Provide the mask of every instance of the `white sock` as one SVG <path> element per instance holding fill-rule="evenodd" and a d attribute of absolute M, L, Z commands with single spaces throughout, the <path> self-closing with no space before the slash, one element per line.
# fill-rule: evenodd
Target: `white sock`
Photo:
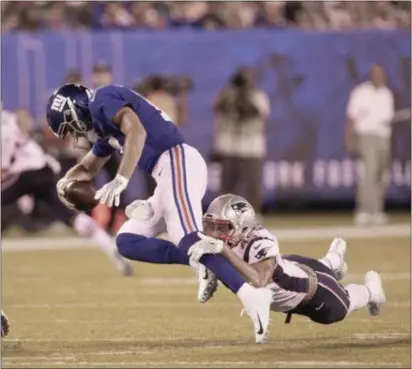
<path fill-rule="evenodd" d="M 95 242 L 100 248 L 103 251 L 110 257 L 114 257 L 117 253 L 117 247 L 114 241 L 110 235 L 96 224 L 94 220 L 89 216 L 85 214 L 78 214 L 73 222 L 73 226 L 76 231 L 80 236 L 88 238 Z"/>
<path fill-rule="evenodd" d="M 247 283 L 244 283 L 240 289 L 238 290 L 237 294 L 239 298 L 243 301 L 249 297 L 249 293 L 256 288 Z"/>
<path fill-rule="evenodd" d="M 360 309 L 366 307 L 368 303 L 370 300 L 370 293 L 368 289 L 365 285 L 355 284 L 350 284 L 346 286 L 345 287 L 349 295 L 350 304 L 349 307 L 347 314 L 348 315 L 352 312 Z"/>
<path fill-rule="evenodd" d="M 203 265 L 198 262 L 193 261 L 190 257 L 189 259 L 189 264 L 194 270 L 199 271 L 201 267 L 206 268 Z"/>
<path fill-rule="evenodd" d="M 339 269 L 341 262 L 341 257 L 338 253 L 334 252 L 329 252 L 322 258 L 317 261 L 319 261 L 330 269 L 332 270 L 336 270 Z"/>

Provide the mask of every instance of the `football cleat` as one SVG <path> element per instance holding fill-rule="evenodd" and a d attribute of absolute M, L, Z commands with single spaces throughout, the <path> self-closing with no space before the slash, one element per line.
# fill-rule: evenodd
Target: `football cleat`
<path fill-rule="evenodd" d="M 270 315 L 270 306 L 272 302 L 272 292 L 267 288 L 254 288 L 249 285 L 243 285 L 249 287 L 247 293 L 243 294 L 238 294 L 244 307 L 243 312 L 246 312 L 253 322 L 255 334 L 255 342 L 259 344 L 265 343 L 267 340 L 269 331 Z"/>
<path fill-rule="evenodd" d="M 197 272 L 198 276 L 199 285 L 198 296 L 198 300 L 200 303 L 204 303 L 211 299 L 216 291 L 218 286 L 218 282 L 216 277 L 214 273 L 213 273 L 201 264 Z"/>
<path fill-rule="evenodd" d="M 131 276 L 134 274 L 134 270 L 131 264 L 117 252 L 116 251 L 112 259 L 115 266 L 121 275 L 126 276 Z"/>
<path fill-rule="evenodd" d="M 382 281 L 380 276 L 378 272 L 374 271 L 368 271 L 365 275 L 365 287 L 369 290 L 370 294 L 370 300 L 368 306 L 369 312 L 371 316 L 376 316 L 380 314 L 381 307 L 386 301 L 386 297 L 382 285 Z"/>
<path fill-rule="evenodd" d="M 335 275 L 335 276 L 338 281 L 344 278 L 348 270 L 348 266 L 344 259 L 345 258 L 346 248 L 347 245 L 345 240 L 341 238 L 335 238 L 332 242 L 328 250 L 327 254 L 334 253 L 339 255 L 340 259 L 340 264 L 338 268 L 332 270 Z"/>

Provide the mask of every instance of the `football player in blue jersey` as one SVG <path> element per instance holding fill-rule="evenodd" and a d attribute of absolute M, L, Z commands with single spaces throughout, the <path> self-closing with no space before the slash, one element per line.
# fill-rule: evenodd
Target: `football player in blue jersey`
<path fill-rule="evenodd" d="M 93 146 L 80 163 L 71 168 L 59 182 L 57 187 L 60 199 L 68 206 L 72 206 L 65 198 L 65 187 L 74 180 L 92 180 L 112 154 L 116 151 L 123 155 L 116 177 L 96 192 L 96 199 L 110 207 L 119 205 L 121 193 L 125 190 L 136 167 L 154 178 L 157 185 L 154 195 L 146 201 L 137 200 L 127 207 L 126 212 L 130 219 L 120 228 L 116 241 L 120 254 L 129 259 L 154 263 L 191 265 L 198 271 L 200 265 L 189 261 L 188 250 L 197 243 L 214 245 L 222 241 L 207 236 L 203 233 L 201 201 L 207 188 L 207 167 L 205 161 L 196 149 L 186 144 L 183 135 L 167 115 L 139 94 L 128 88 L 116 85 L 103 86 L 93 91 L 81 85 L 67 84 L 56 89 L 50 97 L 47 107 L 47 118 L 49 127 L 60 140 L 70 133 L 76 144 L 79 137 L 86 137 Z M 271 297 L 270 290 L 252 287 L 234 267 L 221 255 L 204 255 L 199 261 L 238 296 L 254 325 L 256 343 L 265 342 L 268 331 Z M 200 276 L 199 300 L 216 288 L 216 280 L 206 273 Z M 169 241 L 156 237 L 167 230 Z"/>

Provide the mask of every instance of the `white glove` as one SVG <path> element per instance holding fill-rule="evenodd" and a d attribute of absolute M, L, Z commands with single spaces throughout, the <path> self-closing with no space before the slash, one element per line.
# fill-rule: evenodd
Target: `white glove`
<path fill-rule="evenodd" d="M 74 210 L 75 208 L 76 207 L 65 198 L 65 191 L 68 186 L 73 182 L 76 181 L 72 178 L 68 178 L 64 177 L 58 181 L 56 185 L 58 196 L 61 202 L 68 208 Z"/>
<path fill-rule="evenodd" d="M 154 213 L 154 211 L 149 201 L 145 200 L 136 200 L 130 204 L 125 208 L 125 212 L 126 216 L 130 219 L 135 219 L 141 221 L 146 221 L 153 217 Z"/>
<path fill-rule="evenodd" d="M 222 252 L 224 244 L 224 242 L 220 240 L 207 236 L 201 233 L 198 233 L 200 240 L 191 246 L 188 251 L 188 255 L 193 262 L 199 262 L 200 258 L 206 254 L 217 254 Z"/>
<path fill-rule="evenodd" d="M 100 204 L 105 204 L 109 207 L 116 206 L 117 208 L 120 204 L 120 195 L 126 188 L 128 184 L 129 180 L 121 175 L 116 175 L 116 177 L 110 182 L 104 185 L 101 189 L 96 192 L 95 197 L 96 200 L 100 200 Z"/>

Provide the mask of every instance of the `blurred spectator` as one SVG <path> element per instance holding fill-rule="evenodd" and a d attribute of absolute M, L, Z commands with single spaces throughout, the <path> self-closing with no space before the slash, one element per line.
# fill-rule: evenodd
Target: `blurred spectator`
<path fill-rule="evenodd" d="M 261 16 L 259 19 L 259 23 L 270 27 L 282 27 L 286 25 L 285 8 L 285 2 L 283 1 L 275 2 L 267 1 L 263 3 L 263 7 L 261 10 Z"/>
<path fill-rule="evenodd" d="M 134 2 L 131 8 L 131 13 L 133 17 L 133 26 L 137 28 L 141 28 L 158 29 L 164 28 L 168 25 L 167 21 L 160 11 L 150 2 Z"/>
<path fill-rule="evenodd" d="M 243 2 L 234 1 L 232 2 L 225 2 L 222 11 L 222 17 L 226 28 L 233 29 L 250 28 L 254 25 L 258 8 L 257 5 L 252 2 Z"/>
<path fill-rule="evenodd" d="M 157 75 L 152 75 L 146 79 L 144 92 L 140 91 L 140 87 L 136 86 L 135 90 L 142 92 L 145 98 L 162 110 L 173 123 L 180 127 L 186 123 L 188 118 L 188 104 L 187 100 L 188 86 L 186 86 L 181 82 L 174 86 L 175 82 L 172 85 L 170 79 Z M 146 177 L 146 184 L 147 198 L 153 195 L 156 184 L 154 180 L 150 175 Z M 172 89 L 170 85 L 174 87 Z"/>
<path fill-rule="evenodd" d="M 203 17 L 198 20 L 197 26 L 209 30 L 215 30 L 223 27 L 224 26 L 224 22 L 220 13 L 219 3 L 217 2 L 209 2 L 208 4 L 209 10 Z"/>
<path fill-rule="evenodd" d="M 329 20 L 330 28 L 336 29 L 340 29 L 349 28 L 352 26 L 352 19 L 350 14 L 348 10 L 343 6 L 342 2 L 338 1 L 330 1 L 325 3 L 325 12 L 326 16 Z"/>
<path fill-rule="evenodd" d="M 266 125 L 270 110 L 270 103 L 267 94 L 254 85 L 252 70 L 246 68 L 240 68 L 233 76 L 227 85 L 222 90 L 214 103 L 214 109 L 216 116 L 216 124 L 214 140 L 214 152 L 220 157 L 222 165 L 221 193 L 241 193 L 244 186 L 245 197 L 260 214 L 262 207 L 262 190 L 261 186 L 262 180 L 263 161 L 266 155 Z"/>
<path fill-rule="evenodd" d="M 17 125 L 18 125 L 22 132 L 27 134 L 28 135 L 29 135 L 33 128 L 33 119 L 30 113 L 27 109 L 21 108 L 15 111 Z"/>
<path fill-rule="evenodd" d="M 32 31 L 40 29 L 89 28 L 95 26 L 105 28 L 136 28 L 159 29 L 186 26 L 210 29 L 239 29 L 257 27 L 272 27 L 285 26 L 312 29 L 380 28 L 384 29 L 401 28 L 410 28 L 411 5 L 409 1 L 381 1 L 377 2 L 355 1 L 290 1 L 242 2 L 238 1 L 216 2 L 199 1 L 195 2 L 161 1 L 120 1 L 116 2 L 62 1 L 58 2 L 44 1 L 31 2 L 3 1 L 2 6 L 2 32 L 18 29 L 24 29 Z"/>
<path fill-rule="evenodd" d="M 92 70 L 92 87 L 95 88 L 113 83 L 113 77 L 111 69 L 111 67 L 103 63 L 99 63 L 94 66 Z"/>
<path fill-rule="evenodd" d="M 384 70 L 381 66 L 373 65 L 369 73 L 369 80 L 355 87 L 350 96 L 347 109 L 348 118 L 346 144 L 350 152 L 356 151 L 364 165 L 364 171 L 359 178 L 358 185 L 355 222 L 359 225 L 376 224 L 383 224 L 387 222 L 387 217 L 384 212 L 384 207 L 386 183 L 390 160 L 391 124 L 394 117 L 394 100 L 393 95 L 386 84 L 386 75 Z"/>
<path fill-rule="evenodd" d="M 65 5 L 61 3 L 57 2 L 56 2 L 52 4 L 48 10 L 46 19 L 47 23 L 47 28 L 53 30 L 59 30 L 63 29 L 68 28 L 68 20 L 65 14 L 64 13 L 65 9 Z"/>
<path fill-rule="evenodd" d="M 74 28 L 90 28 L 92 24 L 92 9 L 93 3 L 88 1 L 68 1 L 65 8 L 64 13 L 67 17 L 69 24 Z"/>
<path fill-rule="evenodd" d="M 76 69 L 72 70 L 70 70 L 66 76 L 64 83 L 83 84 L 81 72 Z"/>
<path fill-rule="evenodd" d="M 134 21 L 131 15 L 125 8 L 123 2 L 108 2 L 105 4 L 105 8 L 100 20 L 100 25 L 105 28 L 128 27 L 132 25 Z"/>

